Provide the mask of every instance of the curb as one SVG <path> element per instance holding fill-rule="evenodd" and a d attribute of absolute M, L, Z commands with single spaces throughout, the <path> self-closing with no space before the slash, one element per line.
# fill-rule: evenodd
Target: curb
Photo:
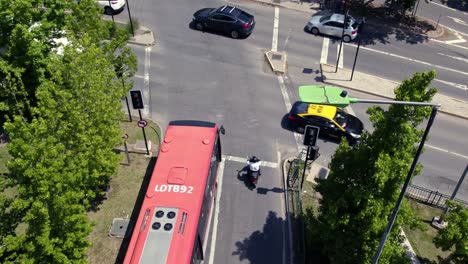
<path fill-rule="evenodd" d="M 316 11 L 311 9 L 311 11 L 305 11 L 307 10 L 293 8 L 280 4 L 282 3 L 265 2 L 267 1 L 257 0 L 250 0 L 251 2 L 255 2 L 261 4 L 273 7 L 283 8 L 300 12 L 309 14 L 313 14 L 319 11 Z"/>
<path fill-rule="evenodd" d="M 391 97 L 377 93 L 367 90 L 360 89 L 348 86 L 341 84 L 335 84 L 337 83 L 327 81 L 327 77 L 324 78 L 323 66 L 320 63 L 320 71 L 322 79 L 322 83 L 323 83 L 343 88 L 368 94 L 379 97 L 388 99 L 392 100 L 396 99 L 393 96 Z M 468 115 L 464 115 L 456 113 L 446 110 L 441 106 L 438 111 L 445 114 L 459 118 L 463 119 L 468 120 Z M 365 73 L 361 73 L 373 78 L 380 79 L 383 81 L 393 83 L 396 87 L 402 83 L 397 81 L 391 80 L 374 75 Z M 436 93 L 440 98 L 444 98 L 450 100 L 459 102 L 460 103 L 465 104 L 467 103 L 459 99 L 448 96 L 442 94 Z M 328 66 L 333 66 L 329 64 L 325 64 Z M 361 72 L 355 71 L 356 74 Z M 347 68 L 346 70 L 350 71 Z M 326 71 L 325 74 L 326 76 Z"/>
<path fill-rule="evenodd" d="M 287 180 L 286 176 L 287 176 L 286 164 L 290 161 L 292 161 L 295 157 L 296 156 L 292 156 L 285 158 L 283 161 L 282 167 L 283 185 L 285 200 L 285 210 L 287 221 L 289 246 L 290 258 L 290 264 L 292 259 L 293 260 L 294 260 L 294 256 L 293 243 L 291 236 L 292 232 L 291 221 L 292 223 L 289 207 L 289 203 Z"/>
<path fill-rule="evenodd" d="M 152 30 L 144 26 L 140 26 L 138 30 L 137 28 L 137 32 L 140 31 L 146 32 L 143 34 L 135 34 L 135 36 L 134 37 L 130 37 L 127 41 L 127 43 L 148 47 L 149 46 L 154 46 L 155 44 L 155 39 Z M 150 35 L 149 36 L 147 41 L 143 41 L 139 40 L 136 39 L 137 36 L 142 36 L 146 34 Z"/>

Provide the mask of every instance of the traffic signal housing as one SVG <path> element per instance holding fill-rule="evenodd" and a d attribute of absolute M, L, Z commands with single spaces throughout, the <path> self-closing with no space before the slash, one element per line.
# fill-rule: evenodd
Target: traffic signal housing
<path fill-rule="evenodd" d="M 130 91 L 131 98 L 132 104 L 134 109 L 143 109 L 144 107 L 141 91 L 139 90 L 133 90 L 135 91 Z"/>
<path fill-rule="evenodd" d="M 307 146 L 315 146 L 316 144 L 319 133 L 320 128 L 315 126 L 307 125 L 306 127 L 305 125 L 304 140 L 303 144 Z"/>

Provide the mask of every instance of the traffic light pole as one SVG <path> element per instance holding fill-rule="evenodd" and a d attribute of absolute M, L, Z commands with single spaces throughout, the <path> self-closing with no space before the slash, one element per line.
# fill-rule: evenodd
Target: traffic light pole
<path fill-rule="evenodd" d="M 394 223 L 406 191 L 409 185 L 420 155 L 424 147 L 425 142 L 430 130 L 433 123 L 438 110 L 438 106 L 433 106 L 432 111 L 422 138 L 419 145 L 417 152 L 414 158 L 407 176 L 394 209 L 391 215 L 386 228 L 382 236 L 380 241 L 379 246 L 372 262 L 372 264 L 377 264 L 384 247 L 386 241 Z"/>
<path fill-rule="evenodd" d="M 308 146 L 307 149 L 306 157 L 305 158 L 303 172 L 301 181 L 300 190 L 302 190 L 303 184 L 304 182 L 306 169 L 308 160 L 311 147 L 312 146 Z"/>
<path fill-rule="evenodd" d="M 146 148 L 147 153 L 145 154 L 149 155 L 150 154 L 149 151 L 148 145 L 145 132 L 145 128 L 143 127 L 142 126 L 143 137 L 144 135 L 144 140 Z M 142 121 L 143 120 L 140 108 L 138 111 L 139 113 L 140 121 Z"/>

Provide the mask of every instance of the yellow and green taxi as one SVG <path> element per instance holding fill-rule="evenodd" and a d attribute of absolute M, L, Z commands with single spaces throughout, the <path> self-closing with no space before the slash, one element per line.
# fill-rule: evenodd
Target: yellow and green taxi
<path fill-rule="evenodd" d="M 335 106 L 329 105 L 312 104 L 298 101 L 294 103 L 288 117 L 290 126 L 299 133 L 303 133 L 306 125 L 312 125 L 320 128 L 320 136 L 328 136 L 340 139 L 344 137 L 351 143 L 356 143 L 360 138 L 363 131 L 363 123 L 356 117 Z"/>

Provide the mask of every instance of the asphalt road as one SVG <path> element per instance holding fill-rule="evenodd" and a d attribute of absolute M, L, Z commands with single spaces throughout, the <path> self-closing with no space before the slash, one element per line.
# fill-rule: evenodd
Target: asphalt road
<path fill-rule="evenodd" d="M 220 35 L 192 30 L 189 26 L 193 12 L 201 8 L 221 6 L 224 2 L 207 0 L 199 1 L 167 0 L 152 1 L 146 0 L 132 0 L 130 4 L 132 14 L 139 22 L 152 30 L 158 43 L 150 48 L 131 45 L 139 60 L 139 68 L 135 81 L 135 88 L 149 92 L 145 95 L 148 111 L 146 115 L 159 122 L 164 128 L 171 119 L 199 119 L 217 122 L 224 125 L 227 131 L 223 138 L 223 154 L 230 158 L 224 164 L 222 191 L 218 224 L 216 231 L 214 263 L 283 263 L 288 256 L 281 178 L 280 161 L 288 155 L 297 154 L 297 140 L 290 131 L 282 127 L 282 122 L 288 110 L 276 77 L 265 63 L 263 52 L 270 49 L 272 44 L 274 8 L 243 0 L 231 1 L 256 16 L 256 29 L 248 39 L 236 40 Z M 389 42 L 365 45 L 368 49 L 361 49 L 357 69 L 366 72 L 397 80 L 408 77 L 414 72 L 428 69 L 426 65 L 414 61 L 423 61 L 445 67 L 438 69 L 439 79 L 465 85 L 467 76 L 444 68 L 466 71 L 466 62 L 451 59 L 438 53 L 466 58 L 466 54 L 452 46 L 445 47 L 432 42 L 415 44 L 399 41 L 389 35 Z M 468 141 L 462 139 L 468 134 L 468 121 L 439 114 L 433 128 L 428 148 L 421 158 L 424 168 L 422 175 L 415 178 L 413 182 L 421 186 L 442 191 L 449 194 L 463 171 L 468 159 Z M 289 75 L 285 76 L 288 89 L 286 93 L 291 102 L 298 99 L 295 87 L 302 84 L 312 84 L 317 82 L 319 65 L 321 59 L 323 39 L 304 32 L 303 28 L 308 18 L 307 14 L 281 8 L 279 24 L 278 49 L 287 51 Z M 246 165 L 239 160 L 255 153 L 264 160 L 277 165 L 272 167 L 264 166 L 257 191 L 248 190 L 238 172 Z M 319 144 L 322 154 L 318 162 L 326 166 L 337 144 L 320 140 Z M 441 92 L 458 97 L 466 96 L 466 90 L 440 85 Z M 366 113 L 367 105 L 355 105 L 354 112 L 369 126 Z M 344 65 L 348 68 L 353 59 L 352 46 L 348 45 L 344 49 Z M 331 42 L 327 49 L 329 62 L 336 60 L 336 43 Z M 458 196 L 468 201 L 468 184 L 464 183 Z M 414 60 L 409 61 L 373 50 L 383 51 Z M 309 71 L 310 78 L 304 82 L 302 78 L 295 77 Z M 126 20 L 126 11 L 118 15 L 116 19 Z M 365 98 L 369 95 L 349 93 L 353 96 Z"/>
<path fill-rule="evenodd" d="M 463 10 L 459 7 L 451 4 L 458 1 L 450 1 L 446 4 L 442 4 L 442 2 L 438 0 L 434 0 L 427 3 L 421 0 L 417 11 L 417 15 L 430 19 L 434 21 L 439 21 L 439 24 L 447 27 L 457 32 L 461 33 L 461 37 L 468 40 L 468 7 Z M 468 47 L 468 42 L 465 41 L 458 44 L 463 46 Z"/>

